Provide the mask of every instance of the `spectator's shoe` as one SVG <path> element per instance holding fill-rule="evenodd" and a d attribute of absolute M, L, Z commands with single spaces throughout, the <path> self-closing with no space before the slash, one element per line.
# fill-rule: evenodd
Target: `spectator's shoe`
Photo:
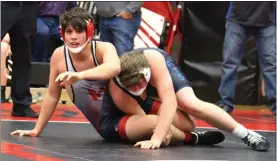
<path fill-rule="evenodd" d="M 193 144 L 198 145 L 212 145 L 220 143 L 224 141 L 225 139 L 225 137 L 223 133 L 219 131 L 206 131 L 204 132 L 191 132 L 196 138 L 195 143 Z"/>
<path fill-rule="evenodd" d="M 30 107 L 26 107 L 22 106 L 14 105 L 13 109 L 11 113 L 12 116 L 21 117 L 27 117 L 34 118 L 38 118 L 39 115 Z"/>
<path fill-rule="evenodd" d="M 267 151 L 270 147 L 270 142 L 264 137 L 253 131 L 249 130 L 248 135 L 244 138 L 242 139 L 244 142 L 245 143 L 250 147 L 252 147 L 253 150 L 258 151 Z"/>
<path fill-rule="evenodd" d="M 32 99 L 32 104 L 38 103 L 43 101 L 43 96 L 41 92 L 37 92 L 36 97 L 35 95 Z"/>
<path fill-rule="evenodd" d="M 215 104 L 218 106 L 228 113 L 230 114 L 231 112 L 232 114 L 233 108 L 231 108 L 223 104 Z"/>

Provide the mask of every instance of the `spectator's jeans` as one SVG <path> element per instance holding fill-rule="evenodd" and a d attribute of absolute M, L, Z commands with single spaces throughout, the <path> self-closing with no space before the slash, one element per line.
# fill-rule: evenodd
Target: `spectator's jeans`
<path fill-rule="evenodd" d="M 33 61 L 43 62 L 48 61 L 48 57 L 49 53 L 48 48 L 49 43 L 48 43 L 50 38 L 53 37 L 57 39 L 60 39 L 59 19 L 58 17 L 38 17 L 37 20 L 37 33 L 35 43 L 35 50 L 33 56 Z"/>
<path fill-rule="evenodd" d="M 233 104 L 234 96 L 237 80 L 237 70 L 239 65 L 240 65 L 243 54 L 243 45 L 245 38 L 248 34 L 250 27 L 243 26 L 227 20 L 226 25 L 226 30 L 224 43 L 223 50 L 223 57 L 222 72 L 221 83 L 219 89 L 219 93 L 221 100 L 217 103 L 226 105 L 233 110 Z M 267 27 L 258 27 L 254 28 L 254 32 L 252 33 L 256 38 L 256 47 L 258 51 L 259 60 L 264 80 L 265 86 L 265 91 L 267 96 L 271 103 L 271 109 L 274 113 L 276 110 L 276 26 L 277 25 L 273 24 Z"/>
<path fill-rule="evenodd" d="M 133 50 L 134 44 L 134 39 L 140 26 L 141 18 L 141 13 L 139 10 L 138 12 L 134 14 L 132 19 L 127 20 L 120 17 L 116 17 L 116 16 L 109 18 L 100 17 L 100 26 L 99 24 L 100 31 L 100 40 L 103 41 L 112 43 L 115 47 L 117 51 L 118 55 L 120 55 L 125 52 L 127 52 Z"/>

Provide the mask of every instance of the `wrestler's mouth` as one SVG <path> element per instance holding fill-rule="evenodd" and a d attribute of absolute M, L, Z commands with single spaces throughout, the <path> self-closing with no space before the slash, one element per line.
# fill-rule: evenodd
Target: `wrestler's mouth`
<path fill-rule="evenodd" d="M 68 45 L 71 47 L 76 48 L 80 46 L 80 43 L 73 42 Z"/>

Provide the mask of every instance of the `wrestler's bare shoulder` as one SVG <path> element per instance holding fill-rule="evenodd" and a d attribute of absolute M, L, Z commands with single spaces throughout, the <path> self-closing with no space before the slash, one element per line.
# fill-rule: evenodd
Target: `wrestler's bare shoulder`
<path fill-rule="evenodd" d="M 64 45 L 61 46 L 55 49 L 51 57 L 51 60 L 54 60 L 64 58 Z"/>
<path fill-rule="evenodd" d="M 108 42 L 96 41 L 96 44 L 97 50 L 104 50 L 111 49 L 109 48 L 115 49 L 114 45 L 112 43 Z"/>

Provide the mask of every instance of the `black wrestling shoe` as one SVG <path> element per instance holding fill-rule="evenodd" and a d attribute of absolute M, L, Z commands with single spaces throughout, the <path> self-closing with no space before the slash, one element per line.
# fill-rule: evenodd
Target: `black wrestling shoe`
<path fill-rule="evenodd" d="M 220 143 L 224 141 L 225 139 L 225 137 L 223 133 L 219 131 L 207 131 L 203 132 L 191 132 L 194 137 L 196 137 L 195 143 L 193 144 L 198 145 L 212 145 Z"/>
<path fill-rule="evenodd" d="M 258 134 L 253 131 L 249 131 L 247 136 L 241 140 L 245 141 L 243 142 L 246 143 L 250 148 L 251 146 L 253 150 L 258 151 L 267 151 L 270 147 L 270 142 L 264 137 Z"/>
<path fill-rule="evenodd" d="M 15 105 L 14 105 L 13 109 L 11 113 L 12 116 L 21 117 L 27 117 L 34 118 L 38 118 L 39 115 L 30 107 L 26 107 L 22 106 L 23 107 Z"/>

